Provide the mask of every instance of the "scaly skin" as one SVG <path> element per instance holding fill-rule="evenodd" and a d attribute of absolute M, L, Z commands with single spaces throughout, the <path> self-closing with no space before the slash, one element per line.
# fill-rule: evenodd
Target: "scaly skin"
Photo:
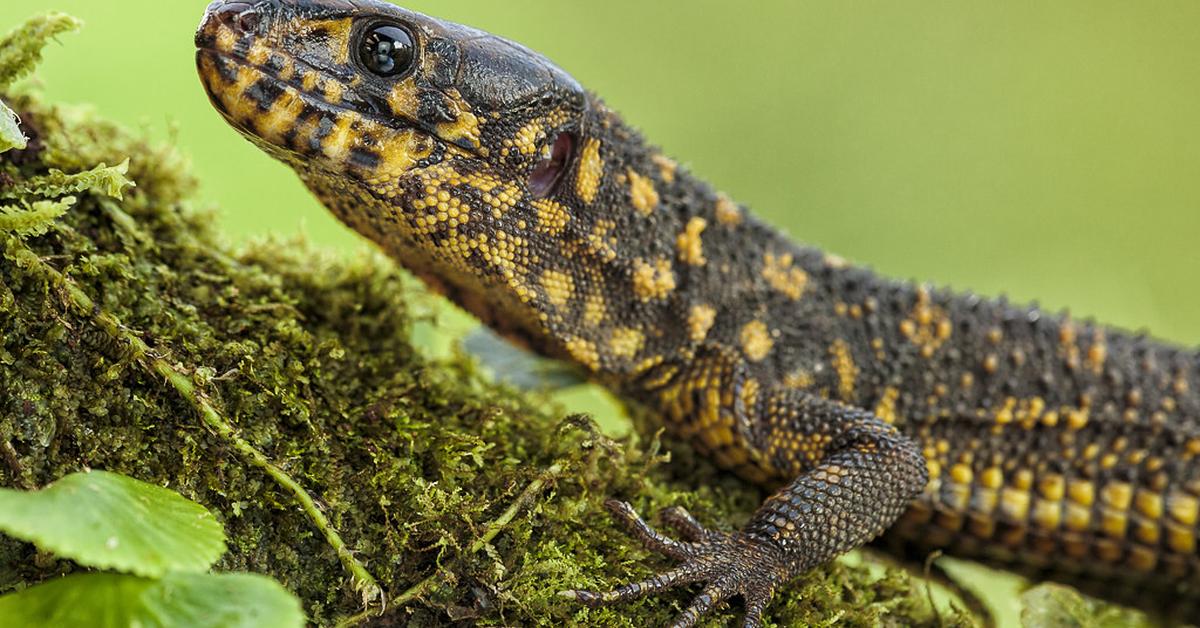
<path fill-rule="evenodd" d="M 1109 593 L 1136 591 L 1144 606 L 1197 591 L 1196 537 L 1200 498 L 1200 355 L 1150 339 L 1028 308 L 879 278 L 834 256 L 789 241 L 651 147 L 596 97 L 543 57 L 503 39 L 370 0 L 269 0 L 213 3 L 197 36 L 199 73 L 215 107 L 245 136 L 292 168 L 329 209 L 439 291 L 508 337 L 545 355 L 572 361 L 624 397 L 647 407 L 705 454 L 749 480 L 778 489 L 739 533 L 710 532 L 678 508 L 663 515 L 684 540 L 661 536 L 621 501 L 608 506 L 645 545 L 681 563 L 658 577 L 606 593 L 566 592 L 585 604 L 613 603 L 687 584 L 703 587 L 676 625 L 689 625 L 728 597 L 744 597 L 747 626 L 757 626 L 774 590 L 795 575 L 881 536 L 901 552 L 933 549 L 1100 585 Z M 364 34 L 382 24 L 402 26 L 415 41 L 415 63 L 396 77 L 379 76 L 359 54 Z"/>

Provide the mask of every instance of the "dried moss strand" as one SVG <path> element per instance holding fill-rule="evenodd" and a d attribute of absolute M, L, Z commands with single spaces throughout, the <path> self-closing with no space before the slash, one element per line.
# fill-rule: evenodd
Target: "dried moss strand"
<path fill-rule="evenodd" d="M 4 440 L 0 442 L 0 456 L 8 467 L 14 481 L 18 483 L 23 488 L 28 489 L 32 488 L 21 463 L 18 453 L 8 440 Z"/>
<path fill-rule="evenodd" d="M 238 436 L 236 431 L 196 389 L 194 383 L 161 358 L 155 356 L 150 348 L 135 334 L 127 329 L 112 315 L 98 309 L 94 301 L 72 281 L 57 270 L 43 262 L 32 250 L 13 238 L 7 237 L 6 256 L 18 265 L 41 274 L 47 282 L 61 289 L 68 302 L 83 315 L 90 318 L 114 340 L 125 345 L 131 357 L 151 371 L 167 380 L 198 412 L 205 423 L 219 436 L 226 440 L 255 466 L 263 470 L 280 485 L 292 494 L 335 551 L 345 568 L 351 572 L 354 585 L 366 605 L 383 599 L 383 591 L 364 565 L 357 560 L 337 531 L 318 507 L 312 497 L 300 484 L 247 441 Z"/>

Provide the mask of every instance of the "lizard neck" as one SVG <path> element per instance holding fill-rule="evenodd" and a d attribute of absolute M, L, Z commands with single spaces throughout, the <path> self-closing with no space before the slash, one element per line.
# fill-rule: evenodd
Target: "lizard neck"
<path fill-rule="evenodd" d="M 768 359 L 773 341 L 765 322 L 786 312 L 793 313 L 811 289 L 813 268 L 842 263 L 811 248 L 799 247 L 647 143 L 600 102 L 595 101 L 582 127 L 575 167 L 562 183 L 573 198 L 565 226 L 557 236 L 563 253 L 547 287 L 562 307 L 547 320 L 543 353 L 571 358 L 601 378 L 626 383 L 655 366 L 690 360 L 706 343 L 738 347 L 754 362 Z"/>

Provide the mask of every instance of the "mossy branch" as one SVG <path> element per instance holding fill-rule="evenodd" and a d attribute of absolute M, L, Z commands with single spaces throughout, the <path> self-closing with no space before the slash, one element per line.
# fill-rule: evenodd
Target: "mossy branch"
<path fill-rule="evenodd" d="M 80 315 L 91 319 L 110 339 L 124 345 L 130 358 L 164 379 L 193 406 L 206 426 L 228 443 L 252 464 L 266 473 L 292 495 L 335 551 L 339 559 L 351 574 L 353 583 L 366 606 L 383 599 L 383 591 L 364 565 L 355 557 L 337 531 L 317 505 L 315 500 L 298 482 L 260 451 L 239 435 L 234 426 L 224 419 L 196 387 L 192 380 L 156 354 L 136 333 L 128 329 L 114 316 L 100 309 L 88 294 L 67 277 L 41 260 L 36 253 L 14 238 L 6 237 L 5 256 L 20 267 L 40 275 L 47 283 L 60 289 L 65 300 Z"/>

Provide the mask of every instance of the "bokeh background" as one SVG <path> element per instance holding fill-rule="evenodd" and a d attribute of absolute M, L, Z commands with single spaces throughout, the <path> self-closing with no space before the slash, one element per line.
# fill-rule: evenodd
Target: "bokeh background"
<path fill-rule="evenodd" d="M 761 0 L 751 3 L 705 0 L 607 0 L 603 2 L 459 0 L 452 2 L 412 1 L 406 6 L 514 38 L 553 58 L 684 163 L 791 234 L 887 273 L 1064 309 L 1194 346 L 1200 341 L 1200 49 L 1196 37 L 1200 4 L 1192 0 L 1137 3 L 1114 0 L 863 2 Z M 225 232 L 235 239 L 303 231 L 313 241 L 349 251 L 365 245 L 332 219 L 283 168 L 240 139 L 211 110 L 195 77 L 191 40 L 206 0 L 2 0 L 0 29 L 47 9 L 63 10 L 86 20 L 86 29 L 49 50 L 39 76 L 46 93 L 59 100 L 89 103 L 104 115 L 176 143 L 191 157 L 203 183 L 201 198 L 221 207 Z"/>

